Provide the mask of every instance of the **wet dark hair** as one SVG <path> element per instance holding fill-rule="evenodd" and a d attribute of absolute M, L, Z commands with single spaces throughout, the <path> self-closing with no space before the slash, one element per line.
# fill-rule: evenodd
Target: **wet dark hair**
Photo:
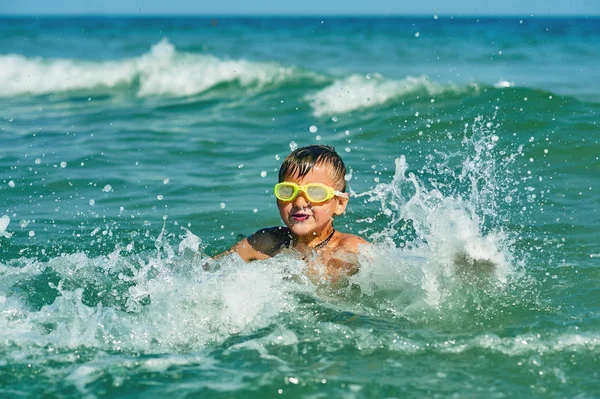
<path fill-rule="evenodd" d="M 312 145 L 304 147 L 298 148 L 290 153 L 283 162 L 279 170 L 279 182 L 283 182 L 287 176 L 292 176 L 301 178 L 305 176 L 318 164 L 326 164 L 332 166 L 332 176 L 337 185 L 336 189 L 344 192 L 346 188 L 346 183 L 345 178 L 346 172 L 346 168 L 344 163 L 333 147 L 324 145 Z"/>

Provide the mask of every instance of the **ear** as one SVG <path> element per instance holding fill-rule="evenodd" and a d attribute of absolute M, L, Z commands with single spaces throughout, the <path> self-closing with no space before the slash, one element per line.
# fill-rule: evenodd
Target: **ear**
<path fill-rule="evenodd" d="M 349 199 L 345 197 L 337 196 L 335 198 L 336 203 L 336 207 L 334 213 L 336 215 L 340 215 L 344 213 L 348 204 Z"/>

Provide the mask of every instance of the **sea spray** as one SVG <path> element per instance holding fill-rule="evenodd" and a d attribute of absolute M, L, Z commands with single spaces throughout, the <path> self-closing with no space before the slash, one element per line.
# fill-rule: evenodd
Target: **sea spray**
<path fill-rule="evenodd" d="M 6 238 L 10 238 L 12 237 L 12 233 L 6 231 L 7 228 L 10 222 L 10 218 L 8 216 L 4 215 L 0 218 L 0 238 L 2 237 Z"/>
<path fill-rule="evenodd" d="M 498 201 L 509 193 L 516 196 L 513 185 L 515 178 L 510 166 L 521 151 L 521 147 L 508 154 L 506 149 L 497 149 L 499 127 L 493 115 L 490 121 L 478 116 L 472 124 L 466 124 L 459 152 L 445 152 L 441 148 L 428 156 L 425 165 L 418 171 L 410 171 L 406 156 L 401 156 L 395 160 L 395 171 L 391 181 L 377 184 L 370 190 L 353 195 L 380 206 L 375 218 L 370 217 L 359 221 L 365 227 L 360 231 L 377 245 L 370 251 L 365 251 L 360 273 L 352 278 L 352 282 L 360 286 L 363 293 L 393 304 L 394 314 L 412 318 L 419 318 L 435 309 L 448 309 L 448 306 L 464 306 L 468 296 L 499 298 L 505 296 L 509 279 L 516 285 L 523 265 L 514 258 L 514 238 L 503 226 L 501 222 L 505 216 Z M 466 297 L 460 293 L 462 281 L 479 280 L 487 275 L 494 276 L 480 289 L 470 290 Z M 384 228 L 372 229 L 371 224 L 376 220 L 388 220 Z M 446 313 L 449 319 L 456 316 Z M 378 293 L 386 293 L 383 299 Z"/>

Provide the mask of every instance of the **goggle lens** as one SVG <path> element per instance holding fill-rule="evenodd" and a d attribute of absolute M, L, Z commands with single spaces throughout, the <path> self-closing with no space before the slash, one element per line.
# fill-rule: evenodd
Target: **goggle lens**
<path fill-rule="evenodd" d="M 320 202 L 324 201 L 327 197 L 328 196 L 328 192 L 324 187 L 313 185 L 307 185 L 306 190 L 307 197 L 314 202 Z"/>
<path fill-rule="evenodd" d="M 285 185 L 278 185 L 276 191 L 277 197 L 283 200 L 287 199 L 291 199 L 294 195 L 294 188 L 293 186 Z"/>

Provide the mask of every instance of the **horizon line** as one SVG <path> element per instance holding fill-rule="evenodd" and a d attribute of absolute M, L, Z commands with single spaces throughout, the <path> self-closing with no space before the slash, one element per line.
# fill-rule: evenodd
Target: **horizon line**
<path fill-rule="evenodd" d="M 354 14 L 332 14 L 328 13 L 318 14 L 282 14 L 278 13 L 270 14 L 266 13 L 238 14 L 212 14 L 200 13 L 196 14 L 172 13 L 140 13 L 136 14 L 128 13 L 98 13 L 94 12 L 72 13 L 69 12 L 65 13 L 42 13 L 38 14 L 30 13 L 18 13 L 4 14 L 0 13 L 0 17 L 29 17 L 33 18 L 56 17 L 112 17 L 135 18 L 433 18 L 533 18 L 540 17 L 544 18 L 553 17 L 559 18 L 563 17 L 578 18 L 596 18 L 600 17 L 600 13 L 596 14 L 560 14 L 556 13 L 504 14 L 492 14 L 458 13 L 454 14 L 446 13 L 431 13 L 423 14 L 419 13 L 411 14 L 384 13 Z"/>

